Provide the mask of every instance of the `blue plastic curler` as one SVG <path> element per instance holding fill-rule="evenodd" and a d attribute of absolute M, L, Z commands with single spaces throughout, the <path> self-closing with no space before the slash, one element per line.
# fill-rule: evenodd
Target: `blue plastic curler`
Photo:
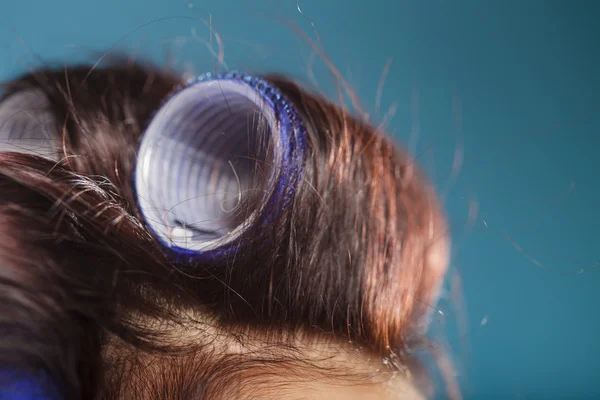
<path fill-rule="evenodd" d="M 44 374 L 37 376 L 33 376 L 8 370 L 0 370 L 0 400 L 57 400 L 60 398 L 55 388 Z"/>
<path fill-rule="evenodd" d="M 211 258 L 222 257 L 235 250 L 235 242 L 262 212 L 274 216 L 288 204 L 301 178 L 304 159 L 306 130 L 296 109 L 276 87 L 261 78 L 233 72 L 221 75 L 206 74 L 190 82 L 167 100 L 151 120 L 141 140 L 135 175 L 135 186 L 139 208 L 148 227 L 171 254 L 186 257 L 205 256 Z M 265 202 L 240 222 L 236 209 L 253 190 L 258 190 L 253 179 L 257 167 L 268 174 L 266 188 L 262 188 Z"/>

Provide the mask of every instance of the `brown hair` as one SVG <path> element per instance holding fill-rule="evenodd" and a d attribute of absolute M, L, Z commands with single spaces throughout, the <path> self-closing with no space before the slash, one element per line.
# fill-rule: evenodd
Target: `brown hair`
<path fill-rule="evenodd" d="M 119 62 L 90 72 L 87 66 L 33 72 L 7 84 L 4 99 L 27 89 L 37 90 L 48 99 L 48 111 L 53 117 L 59 161 L 12 151 L 0 155 L 0 364 L 27 374 L 47 373 L 66 399 L 119 398 L 254 398 L 269 392 L 273 397 L 293 379 L 352 379 L 352 369 L 327 352 L 317 342 L 339 343 L 392 362 L 386 364 L 395 370 L 411 365 L 411 347 L 422 340 L 424 319 L 437 294 L 446 264 L 434 259 L 447 250 L 445 220 L 433 190 L 413 159 L 375 128 L 354 117 L 343 109 L 282 76 L 265 75 L 300 111 L 308 131 L 305 174 L 290 203 L 277 218 L 259 223 L 262 246 L 244 242 L 233 257 L 218 261 L 192 260 L 184 264 L 172 261 L 141 218 L 132 184 L 137 145 L 150 118 L 172 91 L 183 83 L 177 75 L 132 62 Z"/>

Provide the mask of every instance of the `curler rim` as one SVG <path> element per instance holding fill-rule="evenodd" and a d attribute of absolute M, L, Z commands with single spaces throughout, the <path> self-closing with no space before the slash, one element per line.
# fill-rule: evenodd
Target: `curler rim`
<path fill-rule="evenodd" d="M 267 222 L 278 216 L 289 205 L 302 177 L 306 148 L 306 129 L 299 112 L 295 107 L 276 86 L 258 76 L 233 71 L 226 73 L 213 74 L 209 72 L 193 78 L 177 88 L 167 97 L 148 122 L 140 141 L 134 175 L 134 191 L 138 208 L 147 228 L 159 242 L 173 261 L 187 263 L 200 259 L 221 259 L 238 250 L 241 245 L 241 239 L 258 214 L 268 213 L 265 218 Z M 179 246 L 168 240 L 149 221 L 149 211 L 145 209 L 139 190 L 138 183 L 144 175 L 145 163 L 151 161 L 143 157 L 146 143 L 145 139 L 150 128 L 156 121 L 161 112 L 177 96 L 196 85 L 214 81 L 232 81 L 244 85 L 257 95 L 272 116 L 273 122 L 262 111 L 262 116 L 268 120 L 272 135 L 278 147 L 275 152 L 279 173 L 272 173 L 267 197 L 268 201 L 248 218 L 234 228 L 229 237 L 220 237 L 215 240 L 216 246 L 198 250 Z"/>

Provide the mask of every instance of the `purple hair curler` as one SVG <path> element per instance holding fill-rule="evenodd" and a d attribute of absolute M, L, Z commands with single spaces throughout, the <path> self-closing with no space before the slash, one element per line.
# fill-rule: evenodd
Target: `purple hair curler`
<path fill-rule="evenodd" d="M 139 208 L 148 227 L 171 254 L 186 257 L 204 256 L 214 258 L 225 256 L 236 247 L 236 242 L 247 228 L 263 213 L 274 216 L 288 204 L 301 178 L 304 159 L 306 130 L 296 109 L 275 86 L 259 77 L 232 72 L 220 75 L 206 74 L 191 81 L 168 99 L 152 118 L 141 140 L 135 174 L 135 187 Z M 253 190 L 255 172 L 259 163 L 267 166 L 266 187 L 261 188 L 265 202 L 241 221 L 234 217 L 236 209 Z"/>

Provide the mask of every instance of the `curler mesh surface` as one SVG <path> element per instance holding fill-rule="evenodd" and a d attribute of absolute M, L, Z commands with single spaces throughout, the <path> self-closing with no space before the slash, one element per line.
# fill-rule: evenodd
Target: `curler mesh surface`
<path fill-rule="evenodd" d="M 253 88 L 239 81 L 231 80 L 215 80 L 195 83 L 176 94 L 157 113 L 145 132 L 138 155 L 138 167 L 136 171 L 136 186 L 141 210 L 151 228 L 162 242 L 168 245 L 196 251 L 212 249 L 238 236 L 252 217 L 246 213 L 240 216 L 239 208 L 250 195 L 261 189 L 256 187 L 256 172 L 262 170 L 268 149 L 277 148 L 277 137 L 271 133 L 277 131 L 277 123 L 273 111 Z"/>

